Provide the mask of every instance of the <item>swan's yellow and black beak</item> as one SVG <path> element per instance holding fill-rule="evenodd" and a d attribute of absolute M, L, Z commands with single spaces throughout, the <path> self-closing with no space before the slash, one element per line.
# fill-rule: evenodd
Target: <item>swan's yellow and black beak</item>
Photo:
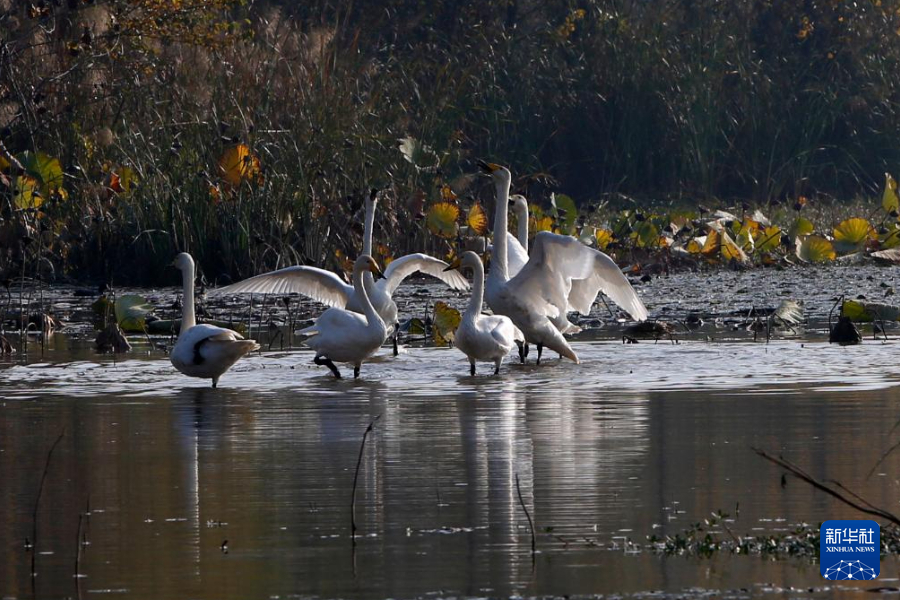
<path fill-rule="evenodd" d="M 369 271 L 375 275 L 375 279 L 384 278 L 384 274 L 375 261 L 371 259 L 369 266 Z"/>
<path fill-rule="evenodd" d="M 460 257 L 456 257 L 445 269 L 443 269 L 444 272 L 453 270 L 455 269 L 459 269 L 461 265 L 461 259 Z"/>
<path fill-rule="evenodd" d="M 500 169 L 500 165 L 492 163 L 488 163 L 484 161 L 479 159 L 477 162 L 478 166 L 486 173 L 491 174 Z"/>

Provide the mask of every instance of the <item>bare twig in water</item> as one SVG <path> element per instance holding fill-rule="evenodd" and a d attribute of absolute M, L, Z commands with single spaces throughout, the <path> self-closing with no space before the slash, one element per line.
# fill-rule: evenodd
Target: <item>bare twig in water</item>
<path fill-rule="evenodd" d="M 85 511 L 79 513 L 79 517 L 76 538 L 76 552 L 75 569 L 76 587 L 77 589 L 79 584 L 77 580 L 80 578 L 80 565 L 82 553 L 82 549 L 84 545 L 82 537 L 83 525 L 88 518 L 90 506 L 90 496 L 87 498 Z"/>
<path fill-rule="evenodd" d="M 898 442 L 892 445 L 888 450 L 884 452 L 876 463 L 872 468 L 867 475 L 866 479 L 869 479 L 878 467 L 882 464 L 884 460 L 900 446 L 900 440 Z M 896 428 L 897 424 L 893 427 Z M 900 421 L 897 422 L 900 423 Z"/>
<path fill-rule="evenodd" d="M 50 448 L 48 452 L 45 464 L 33 510 L 32 539 L 33 544 L 31 562 L 31 574 L 32 580 L 36 575 L 36 556 L 38 553 L 38 536 L 37 529 L 39 505 L 41 498 L 44 485 L 51 462 L 52 456 L 57 446 L 66 434 L 64 429 Z"/>
<path fill-rule="evenodd" d="M 350 511 L 351 513 L 351 538 L 355 545 L 355 536 L 357 529 L 355 518 L 356 492 L 359 472 L 361 467 L 361 463 L 368 434 L 373 430 L 375 422 L 382 416 L 378 415 L 370 422 L 363 435 L 360 448 L 353 483 Z"/>
<path fill-rule="evenodd" d="M 900 517 L 873 505 L 858 495 L 852 492 L 838 482 L 834 481 L 822 482 L 807 473 L 798 466 L 781 457 L 775 457 L 760 449 L 751 446 L 752 450 L 765 459 L 785 469 L 793 475 L 818 489 L 863 513 L 879 517 L 891 522 L 896 525 L 900 526 Z M 829 484 L 836 486 L 841 490 L 832 489 Z"/>
<path fill-rule="evenodd" d="M 522 496 L 519 481 L 518 473 L 516 473 L 516 487 L 519 500 L 528 521 L 531 535 L 531 550 L 532 558 L 534 557 L 536 550 L 535 533 L 532 519 Z"/>

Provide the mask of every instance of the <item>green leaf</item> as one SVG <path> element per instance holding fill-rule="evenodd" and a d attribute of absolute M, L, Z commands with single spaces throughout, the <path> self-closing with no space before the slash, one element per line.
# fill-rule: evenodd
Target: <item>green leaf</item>
<path fill-rule="evenodd" d="M 59 160 L 48 155 L 42 152 L 36 152 L 26 151 L 20 154 L 18 158 L 25 170 L 27 175 L 37 180 L 40 190 L 45 197 L 49 197 L 54 192 L 63 187 L 63 171 Z"/>
<path fill-rule="evenodd" d="M 814 226 L 809 220 L 803 217 L 798 217 L 789 230 L 789 235 L 792 239 L 803 236 L 809 235 L 814 232 Z"/>
<path fill-rule="evenodd" d="M 634 242 L 635 247 L 640 248 L 655 248 L 659 246 L 659 239 L 660 235 L 657 227 L 649 221 L 645 220 L 637 224 L 631 236 Z"/>
<path fill-rule="evenodd" d="M 574 226 L 578 215 L 578 209 L 573 199 L 567 195 L 563 194 L 551 194 L 551 198 L 552 214 L 556 222 L 562 233 L 571 235 L 574 230 Z"/>
<path fill-rule="evenodd" d="M 900 307 L 887 304 L 863 302 L 855 300 L 845 300 L 842 305 L 841 314 L 848 317 L 853 321 L 871 322 L 875 320 L 894 321 L 900 319 Z"/>
<path fill-rule="evenodd" d="M 763 252 L 773 251 L 781 245 L 782 230 L 776 226 L 768 226 L 759 234 L 759 241 L 756 247 L 758 251 Z"/>
<path fill-rule="evenodd" d="M 897 183 L 889 173 L 885 173 L 885 186 L 882 201 L 882 206 L 886 213 L 900 210 L 900 199 L 897 194 Z"/>
<path fill-rule="evenodd" d="M 154 310 L 154 306 L 148 303 L 142 296 L 136 295 L 125 295 L 118 298 L 115 303 L 115 308 L 116 320 L 123 331 L 137 333 L 144 332 L 146 328 L 146 317 Z"/>

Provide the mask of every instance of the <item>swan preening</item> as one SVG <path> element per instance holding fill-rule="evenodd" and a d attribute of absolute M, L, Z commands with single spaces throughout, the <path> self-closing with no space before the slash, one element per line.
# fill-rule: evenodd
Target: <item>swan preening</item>
<path fill-rule="evenodd" d="M 196 324 L 194 305 L 194 288 L 195 264 L 190 254 L 180 253 L 173 262 L 174 266 L 182 271 L 183 283 L 183 300 L 181 329 L 176 343 L 170 355 L 171 362 L 175 368 L 184 374 L 193 377 L 212 379 L 212 388 L 216 387 L 219 379 L 233 364 L 243 356 L 260 348 L 255 341 L 245 339 L 235 331 L 208 324 Z"/>
<path fill-rule="evenodd" d="M 474 376 L 476 372 L 476 360 L 494 362 L 494 375 L 498 374 L 503 360 L 516 345 L 517 341 L 524 342 L 524 337 L 509 318 L 501 315 L 482 315 L 484 284 L 484 268 L 481 260 L 474 252 L 468 251 L 446 268 L 470 269 L 474 272 L 471 298 L 454 336 L 455 346 L 469 358 L 470 366 L 470 374 Z"/>
<path fill-rule="evenodd" d="M 329 306 L 345 308 L 356 313 L 364 314 L 362 297 L 354 285 L 348 285 L 335 273 L 311 266 L 293 266 L 263 274 L 217 289 L 215 293 L 269 293 L 276 294 L 299 293 Z M 436 277 L 455 290 L 468 290 L 468 283 L 457 270 L 445 271 L 448 263 L 424 254 L 417 253 L 404 256 L 390 262 L 384 273 L 384 278 L 376 282 L 368 271 L 364 274 L 363 283 L 370 301 L 386 326 L 385 338 L 398 330 L 398 310 L 392 296 L 402 282 L 413 273 L 420 272 Z M 377 192 L 373 190 L 366 202 L 363 248 L 363 255 L 371 256 Z M 394 341 L 395 356 L 397 352 L 395 336 Z"/>
<path fill-rule="evenodd" d="M 537 345 L 539 364 L 543 346 L 547 347 L 578 363 L 579 358 L 562 335 L 581 331 L 567 319 L 567 312 L 589 313 L 598 293 L 602 291 L 638 321 L 647 319 L 646 308 L 614 261 L 604 253 L 586 246 L 573 237 L 540 231 L 534 238 L 530 255 L 517 272 L 510 258 L 510 246 L 522 245 L 511 241 L 507 231 L 510 196 L 511 175 L 507 168 L 494 164 L 478 162 L 482 169 L 492 176 L 496 191 L 496 200 L 491 269 L 485 287 L 485 298 L 495 313 L 508 316 L 523 333 L 526 341 Z M 517 214 L 522 234 L 521 222 L 527 223 L 527 214 Z"/>
<path fill-rule="evenodd" d="M 354 263 L 352 278 L 355 293 L 359 300 L 362 314 L 344 308 L 334 307 L 330 308 L 320 315 L 312 326 L 295 333 L 308 337 L 304 342 L 316 352 L 314 360 L 315 364 L 327 366 L 339 380 L 341 376 L 334 362 L 352 363 L 354 367 L 354 378 L 358 378 L 362 362 L 375 353 L 385 340 L 387 333 L 386 325 L 374 307 L 368 296 L 364 283 L 364 275 L 382 274 L 376 262 L 368 255 L 363 254 Z"/>

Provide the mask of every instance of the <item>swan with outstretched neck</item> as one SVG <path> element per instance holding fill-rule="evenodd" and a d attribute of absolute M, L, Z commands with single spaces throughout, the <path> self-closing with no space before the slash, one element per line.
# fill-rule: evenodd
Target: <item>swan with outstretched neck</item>
<path fill-rule="evenodd" d="M 268 293 L 279 294 L 298 293 L 333 307 L 338 307 L 362 314 L 363 310 L 362 298 L 353 285 L 348 285 L 335 273 L 315 267 L 302 265 L 289 267 L 263 274 L 217 289 L 214 293 Z M 446 271 L 447 263 L 425 254 L 415 253 L 391 261 L 384 273 L 384 278 L 376 282 L 370 273 L 365 273 L 363 281 L 369 300 L 387 327 L 385 338 L 394 333 L 394 354 L 397 355 L 398 309 L 392 297 L 401 283 L 412 274 L 419 272 L 438 278 L 454 290 L 468 290 L 468 283 L 457 270 Z M 377 201 L 377 191 L 373 189 L 366 201 L 363 243 L 363 255 L 371 256 L 375 212 Z"/>
<path fill-rule="evenodd" d="M 212 380 L 212 387 L 216 388 L 220 377 L 243 356 L 260 348 L 255 341 L 245 339 L 235 331 L 208 324 L 196 324 L 194 294 L 195 263 L 189 253 L 180 253 L 172 264 L 182 272 L 183 286 L 182 316 L 180 333 L 170 356 L 170 360 L 174 367 L 185 375 Z"/>
<path fill-rule="evenodd" d="M 354 378 L 359 377 L 361 364 L 376 352 L 386 338 L 386 325 L 372 304 L 365 287 L 364 276 L 371 273 L 382 275 L 378 265 L 369 255 L 363 254 L 354 263 L 352 278 L 354 289 L 360 300 L 361 313 L 333 306 L 320 315 L 312 326 L 295 332 L 297 335 L 306 336 L 305 343 L 315 351 L 314 364 L 327 366 L 338 380 L 342 377 L 334 362 L 354 364 Z"/>
<path fill-rule="evenodd" d="M 508 214 L 511 175 L 507 168 L 479 161 L 479 166 L 491 176 L 495 184 L 496 200 L 491 269 L 486 282 L 485 297 L 495 314 L 507 315 L 523 333 L 526 341 L 537 345 L 539 362 L 544 345 L 577 363 L 579 358 L 563 336 L 581 330 L 566 317 L 569 312 L 588 314 L 598 294 L 602 291 L 637 320 L 645 320 L 648 312 L 627 279 L 609 256 L 583 244 L 573 237 L 542 231 L 535 236 L 527 262 L 518 273 L 512 274 L 509 269 Z M 524 352 L 520 351 L 520 358 L 524 363 Z"/>
<path fill-rule="evenodd" d="M 472 292 L 469 302 L 454 336 L 454 345 L 468 357 L 470 364 L 470 374 L 474 376 L 476 372 L 476 361 L 488 361 L 494 363 L 494 375 L 498 375 L 504 359 L 516 345 L 517 341 L 524 342 L 524 337 L 508 317 L 500 315 L 482 315 L 484 284 L 484 266 L 477 254 L 468 250 L 446 268 L 471 269 L 473 273 Z"/>

